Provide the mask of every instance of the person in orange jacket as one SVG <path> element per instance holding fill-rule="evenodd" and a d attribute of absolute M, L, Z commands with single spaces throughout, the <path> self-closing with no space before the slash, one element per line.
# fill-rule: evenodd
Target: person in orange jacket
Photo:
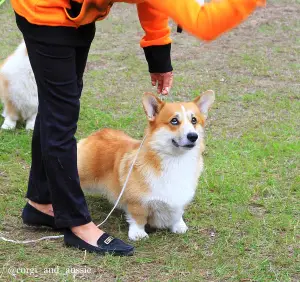
<path fill-rule="evenodd" d="M 205 5 L 202 0 L 38 0 L 10 0 L 15 12 L 17 24 L 23 35 L 38 88 L 39 107 L 32 139 L 32 160 L 27 193 L 28 201 L 22 212 L 23 223 L 33 225 L 45 225 L 55 228 L 65 228 L 64 238 L 66 245 L 97 253 L 112 253 L 116 255 L 133 255 L 133 247 L 101 230 L 92 222 L 80 184 L 77 167 L 77 156 L 75 135 L 80 108 L 79 101 L 83 85 L 82 79 L 90 46 L 95 34 L 95 21 L 105 19 L 113 5 L 117 2 L 136 4 L 140 23 L 145 32 L 140 44 L 144 51 L 149 68 L 152 85 L 157 85 L 157 92 L 166 95 L 172 86 L 171 42 L 168 18 L 172 19 L 186 31 L 203 40 L 212 40 L 239 24 L 259 6 L 264 6 L 267 0 L 213 0 Z"/>

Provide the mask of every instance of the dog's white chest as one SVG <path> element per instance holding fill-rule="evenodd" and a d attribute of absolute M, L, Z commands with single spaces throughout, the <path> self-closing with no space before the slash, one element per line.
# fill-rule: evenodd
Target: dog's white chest
<path fill-rule="evenodd" d="M 160 217 L 162 221 L 170 221 L 173 215 L 181 212 L 184 208 L 192 199 L 195 193 L 196 188 L 199 176 L 203 166 L 202 159 L 197 150 L 193 150 L 181 156 L 164 158 L 162 162 L 162 173 L 159 177 L 150 172 L 146 173 L 146 181 L 150 188 L 150 193 L 144 200 L 151 210 Z"/>

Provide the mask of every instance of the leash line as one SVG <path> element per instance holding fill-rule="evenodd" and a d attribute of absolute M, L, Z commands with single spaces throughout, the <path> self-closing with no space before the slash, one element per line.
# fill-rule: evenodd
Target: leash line
<path fill-rule="evenodd" d="M 147 133 L 142 140 L 140 145 L 134 158 L 132 162 L 128 173 L 126 179 L 124 183 L 121 191 L 113 207 L 105 219 L 99 224 L 96 226 L 98 227 L 102 225 L 106 222 L 118 205 L 127 185 L 130 176 L 132 172 L 132 171 L 142 147 L 147 136 Z M 27 240 L 23 241 L 15 240 L 8 239 L 4 237 L 0 237 L 0 240 L 17 244 L 26 244 L 35 243 L 43 240 L 47 240 L 63 238 L 65 236 L 63 235 L 60 235 L 56 236 L 47 236 L 34 240 Z"/>
<path fill-rule="evenodd" d="M 34 240 L 27 240 L 23 241 L 15 240 L 8 239 L 4 237 L 0 237 L 0 240 L 2 240 L 6 242 L 9 242 L 17 244 L 26 244 L 38 242 L 44 240 L 56 239 L 64 237 L 64 235 L 60 235 L 56 236 L 47 236 Z"/>

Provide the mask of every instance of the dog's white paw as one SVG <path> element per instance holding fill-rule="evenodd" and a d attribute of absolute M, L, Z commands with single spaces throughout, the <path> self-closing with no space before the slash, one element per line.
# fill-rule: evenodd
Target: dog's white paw
<path fill-rule="evenodd" d="M 28 119 L 27 118 L 26 125 L 26 130 L 34 130 L 35 122 L 36 118 L 36 114 L 33 115 L 33 116 Z"/>
<path fill-rule="evenodd" d="M 11 120 L 10 118 L 6 118 L 4 121 L 4 122 L 1 127 L 2 129 L 6 130 L 10 130 L 15 129 L 16 125 L 16 121 Z"/>
<path fill-rule="evenodd" d="M 26 130 L 34 130 L 34 126 L 35 122 L 33 121 L 34 122 L 31 121 L 29 122 L 27 122 L 26 125 Z"/>
<path fill-rule="evenodd" d="M 174 224 L 171 228 L 171 231 L 174 233 L 180 233 L 182 234 L 187 232 L 188 228 L 184 221 L 183 220 L 182 218 L 178 223 Z"/>
<path fill-rule="evenodd" d="M 148 234 L 145 232 L 144 227 L 140 227 L 137 225 L 130 225 L 128 235 L 129 239 L 135 241 L 143 239 L 145 239 L 149 238 Z"/>

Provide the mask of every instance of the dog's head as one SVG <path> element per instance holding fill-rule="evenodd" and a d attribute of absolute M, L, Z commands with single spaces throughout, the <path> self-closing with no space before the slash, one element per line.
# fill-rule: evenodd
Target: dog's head
<path fill-rule="evenodd" d="M 143 98 L 143 106 L 149 122 L 148 131 L 148 135 L 151 135 L 150 141 L 151 147 L 162 153 L 169 154 L 182 154 L 193 149 L 198 147 L 203 140 L 204 136 L 204 125 L 207 118 L 209 109 L 215 100 L 215 95 L 212 90 L 208 90 L 195 99 L 191 102 L 181 103 L 167 103 L 161 100 L 155 95 L 150 93 L 146 93 Z"/>

